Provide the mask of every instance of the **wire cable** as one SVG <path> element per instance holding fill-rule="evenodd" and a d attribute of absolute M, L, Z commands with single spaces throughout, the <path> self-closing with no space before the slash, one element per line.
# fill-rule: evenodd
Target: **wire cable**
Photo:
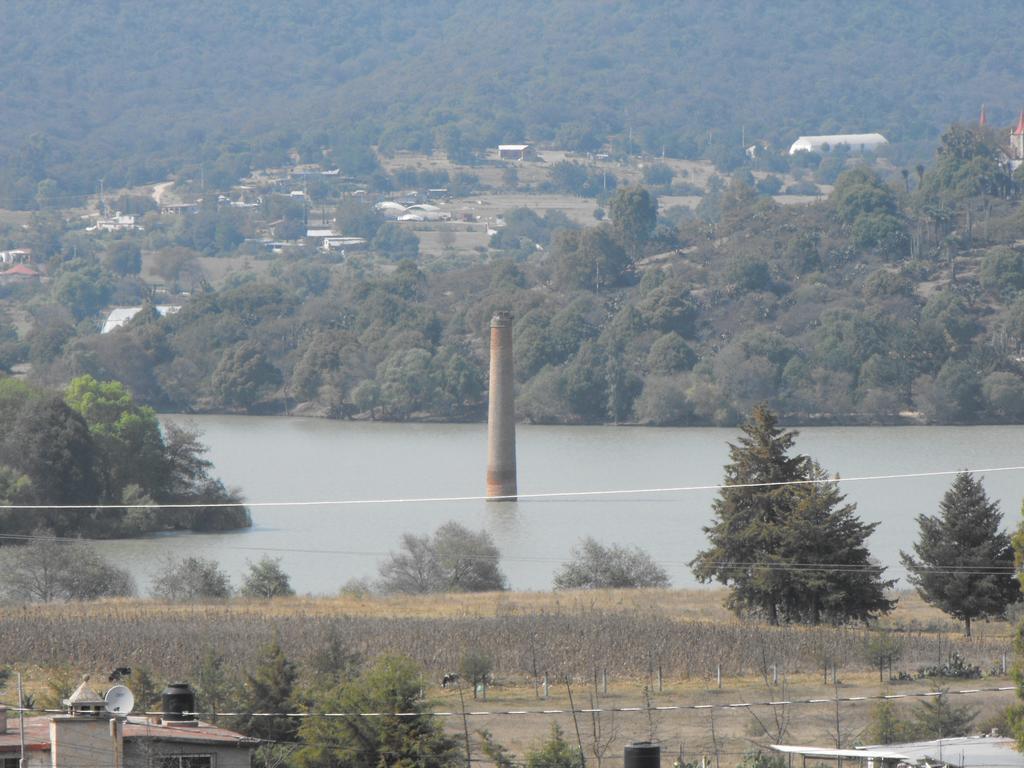
<path fill-rule="evenodd" d="M 192 509 L 217 508 L 313 507 L 465 502 L 470 501 L 528 500 L 610 496 L 634 494 L 639 495 L 796 486 L 820 485 L 889 480 L 914 479 L 949 476 L 964 473 L 973 474 L 1018 471 L 1024 470 L 1024 465 L 1010 466 L 842 477 L 812 478 L 796 480 L 768 482 L 729 483 L 625 489 L 538 492 L 504 496 L 469 495 L 455 496 L 378 498 L 327 500 L 191 503 L 107 504 L 0 504 L 0 510 L 33 510 L 86 511 L 110 509 Z"/>
<path fill-rule="evenodd" d="M 654 712 L 693 710 L 735 710 L 756 707 L 772 707 L 806 705 L 814 705 L 953 696 L 965 696 L 1016 691 L 1018 686 L 1013 685 L 953 690 L 939 690 L 857 696 L 755 701 L 748 702 L 696 704 L 643 705 L 590 708 L 569 708 L 466 711 L 465 716 L 509 716 L 617 713 Z M 321 718 L 410 718 L 427 716 L 444 717 L 461 717 L 464 713 L 460 710 L 441 711 L 372 712 L 243 712 L 239 711 L 219 712 L 183 712 L 186 716 L 205 717 L 294 718 L 300 719 Z M 65 710 L 55 709 L 23 708 L 8 705 L 8 712 L 30 712 L 42 714 L 62 714 Z M 157 711 L 147 711 L 136 714 L 148 716 L 157 716 L 164 713 Z"/>
<path fill-rule="evenodd" d="M 890 566 L 822 562 L 796 563 L 753 561 L 712 561 L 706 564 L 722 569 L 757 570 L 783 572 L 829 573 L 833 572 L 879 574 Z M 393 551 L 373 550 L 352 550 L 300 547 L 228 545 L 218 545 L 217 550 L 230 550 L 295 554 L 319 554 L 335 556 L 372 556 L 381 557 L 392 555 Z M 916 573 L 929 573 L 959 575 L 1013 575 L 1020 572 L 1016 566 L 954 565 L 942 565 L 930 566 L 921 564 L 912 569 Z M 517 562 L 559 565 L 569 563 L 569 559 L 557 557 L 527 556 L 480 555 L 470 553 L 462 555 L 458 559 L 485 562 Z M 35 534 L 0 534 L 0 541 L 40 541 L 64 544 L 85 543 L 101 543 L 111 541 L 107 539 L 47 536 Z M 660 566 L 671 568 L 691 568 L 690 561 L 665 560 L 653 560 Z"/>

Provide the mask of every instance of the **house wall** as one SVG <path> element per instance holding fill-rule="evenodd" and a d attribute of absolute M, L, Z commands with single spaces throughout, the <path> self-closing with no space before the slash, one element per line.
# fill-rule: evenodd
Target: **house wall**
<path fill-rule="evenodd" d="M 50 724 L 50 733 L 52 768 L 82 768 L 82 766 L 115 765 L 115 739 L 111 732 L 111 721 L 104 717 L 67 717 L 54 717 Z"/>
<path fill-rule="evenodd" d="M 149 768 L 157 758 L 178 755 L 213 755 L 212 768 L 250 768 L 251 760 L 251 748 L 237 746 L 164 741 L 155 739 L 140 741 L 132 738 L 124 743 L 124 768 Z"/>
<path fill-rule="evenodd" d="M 26 753 L 26 768 L 50 768 L 51 763 L 51 759 L 49 751 L 35 750 L 28 750 Z M 4 765 L 4 761 L 11 760 L 16 761 L 20 759 L 20 748 L 15 751 L 0 751 L 0 765 Z"/>

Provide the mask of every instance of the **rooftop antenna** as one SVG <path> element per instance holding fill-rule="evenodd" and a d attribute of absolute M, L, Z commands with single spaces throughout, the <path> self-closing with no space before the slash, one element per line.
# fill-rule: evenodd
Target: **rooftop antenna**
<path fill-rule="evenodd" d="M 134 695 L 129 688 L 123 685 L 114 685 L 108 690 L 104 696 L 104 707 L 108 713 L 119 715 L 128 715 L 132 710 L 135 703 Z"/>

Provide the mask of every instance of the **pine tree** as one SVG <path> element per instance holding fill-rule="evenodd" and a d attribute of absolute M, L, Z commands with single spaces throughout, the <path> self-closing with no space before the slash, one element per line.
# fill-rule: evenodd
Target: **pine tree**
<path fill-rule="evenodd" d="M 278 641 L 274 640 L 263 648 L 254 674 L 247 674 L 243 694 L 243 711 L 251 713 L 288 712 L 292 710 L 293 689 L 298 678 L 294 663 L 287 659 Z M 292 741 L 297 733 L 297 722 L 294 718 L 282 717 L 262 717 L 244 716 L 244 721 L 237 726 L 247 735 L 267 740 Z"/>
<path fill-rule="evenodd" d="M 813 624 L 822 622 L 841 623 L 852 619 L 864 621 L 889 612 L 896 602 L 885 597 L 885 591 L 895 586 L 895 580 L 882 580 L 884 568 L 872 563 L 866 542 L 879 523 L 865 524 L 856 514 L 856 506 L 845 502 L 845 496 L 839 492 L 838 486 L 816 462 L 809 459 L 805 466 L 806 478 L 816 482 L 789 487 L 795 503 L 785 523 L 781 550 L 794 570 L 788 574 L 790 587 L 785 603 L 788 618 Z"/>
<path fill-rule="evenodd" d="M 940 503 L 938 516 L 918 515 L 919 537 L 913 548 L 917 558 L 901 551 L 901 560 L 909 572 L 909 579 L 924 600 L 965 623 L 965 634 L 970 637 L 972 619 L 1003 615 L 1007 607 L 1021 597 L 1019 585 L 1014 573 L 1014 554 L 1009 535 L 1001 530 L 1002 518 L 997 502 L 989 501 L 980 479 L 974 479 L 969 472 L 959 473 Z"/>
<path fill-rule="evenodd" d="M 411 660 L 396 656 L 382 656 L 355 680 L 345 681 L 334 688 L 320 693 L 315 707 L 318 711 L 355 712 L 411 713 L 401 717 L 386 713 L 376 717 L 331 718 L 313 717 L 303 720 L 299 733 L 303 745 L 296 754 L 293 764 L 301 768 L 380 768 L 384 766 L 419 766 L 423 768 L 455 768 L 465 761 L 455 740 L 446 734 L 438 718 L 430 714 L 422 693 L 425 683 L 419 670 Z"/>
<path fill-rule="evenodd" d="M 758 406 L 742 429 L 743 435 L 730 449 L 730 462 L 725 469 L 725 486 L 712 506 L 717 520 L 704 529 L 710 545 L 690 563 L 697 578 L 704 582 L 715 580 L 731 587 L 727 604 L 734 612 L 764 614 L 773 625 L 782 620 L 815 623 L 825 620 L 838 624 L 851 619 L 864 620 L 891 609 L 894 603 L 885 597 L 885 590 L 895 582 L 881 580 L 882 568 L 872 564 L 865 543 L 876 525 L 862 523 L 833 482 L 828 482 L 826 472 L 806 455 L 790 455 L 797 432 L 781 430 L 773 413 L 764 406 Z"/>

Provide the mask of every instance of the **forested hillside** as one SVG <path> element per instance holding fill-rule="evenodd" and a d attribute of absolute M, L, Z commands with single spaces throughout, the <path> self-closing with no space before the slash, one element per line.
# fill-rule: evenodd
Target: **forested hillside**
<path fill-rule="evenodd" d="M 123 381 L 140 402 L 172 410 L 278 412 L 295 410 L 337 417 L 475 419 L 483 417 L 488 322 L 495 309 L 513 310 L 518 413 L 537 423 L 732 424 L 762 401 L 791 421 L 857 423 L 916 419 L 944 423 L 1024 421 L 1024 214 L 1020 202 L 1022 180 L 1000 161 L 1000 133 L 954 126 L 945 133 L 931 166 L 883 177 L 862 160 L 850 157 L 829 195 L 811 204 L 782 205 L 746 167 L 709 183 L 696 208 L 659 207 L 651 190 L 629 185 L 605 195 L 586 227 L 554 210 L 508 209 L 485 247 L 422 256 L 418 238 L 481 224 L 385 221 L 372 205 L 351 194 L 340 201 L 335 216 L 343 231 L 365 235 L 370 250 L 343 256 L 298 242 L 278 252 L 244 250 L 242 230 L 254 224 L 230 205 L 213 205 L 189 215 L 146 214 L 144 231 L 90 234 L 80 222 L 36 213 L 28 230 L 8 235 L 31 243 L 35 260 L 51 270 L 47 282 L 0 286 L 0 298 L 30 322 L 27 333 L 0 314 L 0 365 L 9 370 L 28 362 L 33 380 L 57 387 L 82 374 Z M 153 288 L 139 276 L 142 247 L 165 280 L 188 288 L 179 313 L 162 318 L 153 306 Z M 119 331 L 98 333 L 105 307 L 135 302 L 146 307 Z M 249 218 L 274 218 L 277 204 L 266 203 Z M 215 286 L 203 276 L 205 269 L 229 271 Z M 831 162 L 815 155 L 800 162 Z"/>
<path fill-rule="evenodd" d="M 985 101 L 992 122 L 1008 122 L 1020 105 L 1019 5 L 989 2 L 982 11 L 960 2 L 857 3 L 657 1 L 633 4 L 574 1 L 508 3 L 495 0 L 360 3 L 307 0 L 278 4 L 258 2 L 153 4 L 141 1 L 7 3 L 0 32 L 2 97 L 0 101 L 0 207 L 70 206 L 105 179 L 109 187 L 155 181 L 187 169 L 230 183 L 252 168 L 283 162 L 292 147 L 316 161 L 326 147 L 334 163 L 358 173 L 377 162 L 365 148 L 428 150 L 436 146 L 460 157 L 507 140 L 551 141 L 567 149 L 591 150 L 603 145 L 680 157 L 718 157 L 741 150 L 741 137 L 787 146 L 799 133 L 879 130 L 913 153 L 913 142 L 934 143 L 942 125 L 974 116 Z"/>

